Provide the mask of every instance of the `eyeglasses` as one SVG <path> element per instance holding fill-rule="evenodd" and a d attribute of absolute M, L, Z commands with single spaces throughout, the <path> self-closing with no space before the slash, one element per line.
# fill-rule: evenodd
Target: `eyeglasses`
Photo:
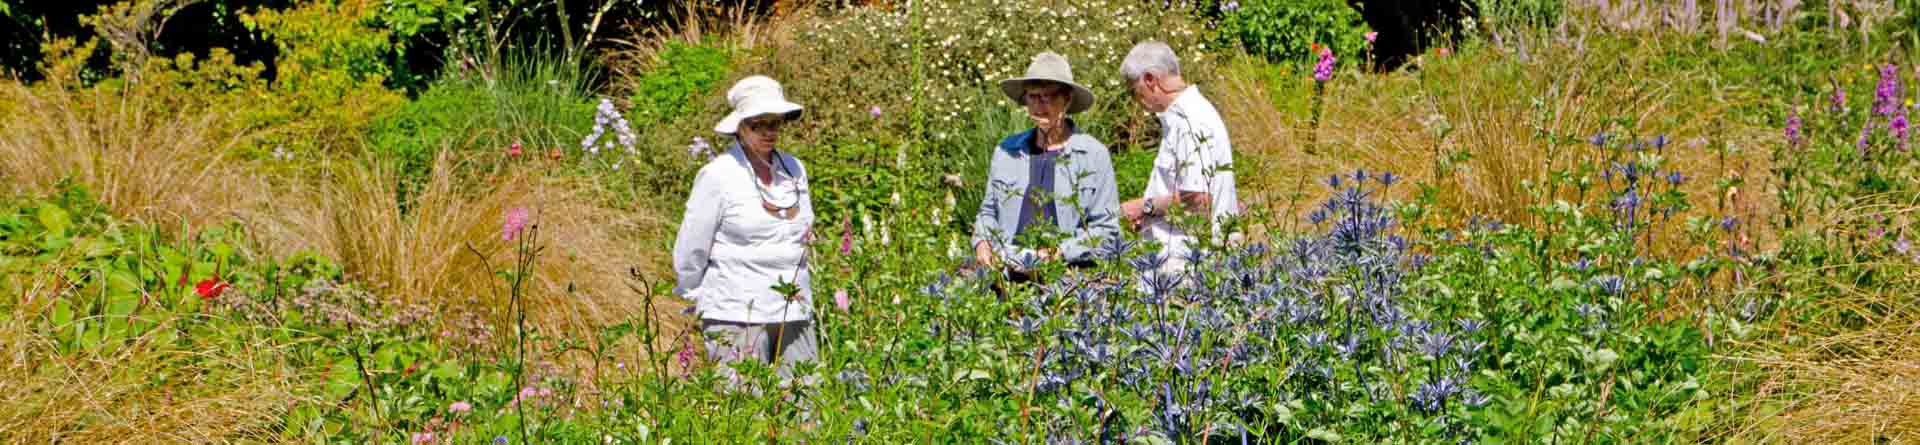
<path fill-rule="evenodd" d="M 742 125 L 751 130 L 756 131 L 778 131 L 783 127 L 786 121 L 783 119 L 757 119 L 743 122 Z"/>
<path fill-rule="evenodd" d="M 1029 92 L 1024 94 L 1025 103 L 1029 104 L 1048 105 L 1061 103 L 1065 101 L 1067 94 L 1061 92 L 1043 93 Z"/>

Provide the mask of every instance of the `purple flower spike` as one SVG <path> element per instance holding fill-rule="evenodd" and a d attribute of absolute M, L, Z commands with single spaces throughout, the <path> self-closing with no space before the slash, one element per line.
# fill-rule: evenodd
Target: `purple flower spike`
<path fill-rule="evenodd" d="M 1802 120 L 1798 114 L 1796 109 L 1791 109 L 1784 130 L 1789 147 L 1797 147 L 1801 141 Z"/>
<path fill-rule="evenodd" d="M 1330 48 L 1323 47 L 1320 52 L 1318 61 L 1314 68 L 1314 80 L 1323 82 L 1330 80 L 1336 59 Z"/>
<path fill-rule="evenodd" d="M 1910 134 L 1910 124 L 1908 116 L 1908 111 L 1904 108 L 1899 108 L 1894 117 L 1890 120 L 1888 125 L 1889 131 L 1893 139 L 1897 140 L 1897 146 L 1903 151 L 1907 149 L 1907 144 Z"/>
<path fill-rule="evenodd" d="M 1829 99 L 1829 111 L 1833 113 L 1841 113 L 1845 111 L 1846 93 L 1837 82 L 1834 82 L 1832 92 Z"/>
<path fill-rule="evenodd" d="M 1880 71 L 1880 80 L 1876 88 L 1873 112 L 1878 115 L 1884 116 L 1892 114 L 1900 105 L 1900 80 L 1897 74 L 1897 65 L 1887 63 Z"/>

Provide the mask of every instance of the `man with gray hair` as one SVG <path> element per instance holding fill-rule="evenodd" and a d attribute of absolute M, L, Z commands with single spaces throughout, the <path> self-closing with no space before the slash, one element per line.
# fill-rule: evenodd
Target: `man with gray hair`
<path fill-rule="evenodd" d="M 1143 108 L 1158 114 L 1163 127 L 1162 136 L 1144 197 L 1122 203 L 1122 212 L 1131 227 L 1142 231 L 1147 238 L 1162 243 L 1167 261 L 1161 270 L 1171 272 L 1184 271 L 1193 237 L 1167 219 L 1170 211 L 1180 210 L 1207 215 L 1213 238 L 1219 239 L 1223 219 L 1240 213 L 1242 208 L 1238 200 L 1232 165 L 1231 143 L 1224 123 L 1215 107 L 1200 92 L 1198 86 L 1187 84 L 1181 75 L 1178 58 L 1167 44 L 1156 40 L 1136 44 L 1123 61 L 1120 72 L 1130 85 L 1135 99 Z"/>

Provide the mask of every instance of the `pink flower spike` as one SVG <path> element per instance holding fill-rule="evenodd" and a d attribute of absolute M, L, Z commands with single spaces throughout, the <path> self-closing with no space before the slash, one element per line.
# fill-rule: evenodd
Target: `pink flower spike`
<path fill-rule="evenodd" d="M 851 254 L 853 246 L 853 242 L 851 221 L 850 216 L 843 218 L 843 230 L 839 249 L 841 254 L 846 255 Z"/>
<path fill-rule="evenodd" d="M 435 435 L 431 432 L 419 432 L 411 434 L 411 444 L 429 444 L 435 442 Z"/>
<path fill-rule="evenodd" d="M 473 409 L 470 403 L 463 401 L 457 401 L 449 405 L 448 409 L 449 413 L 456 414 L 460 414 L 469 412 Z"/>
<path fill-rule="evenodd" d="M 530 219 L 528 210 L 524 207 L 515 207 L 507 211 L 505 221 L 502 227 L 502 237 L 503 241 L 512 241 L 524 230 Z"/>
<path fill-rule="evenodd" d="M 833 296 L 835 306 L 844 313 L 849 312 L 850 304 L 849 295 L 845 289 L 837 289 Z"/>

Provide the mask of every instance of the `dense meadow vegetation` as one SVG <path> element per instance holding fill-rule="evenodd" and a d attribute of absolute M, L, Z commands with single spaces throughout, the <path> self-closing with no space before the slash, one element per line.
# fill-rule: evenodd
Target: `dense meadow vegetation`
<path fill-rule="evenodd" d="M 323 0 L 281 2 L 131 0 L 65 18 L 43 3 L 0 0 L 7 48 L 0 88 L 0 443 L 665 443 L 1310 444 L 1333 443 L 1916 443 L 1920 432 L 1920 164 L 1910 122 L 1920 90 L 1920 1 L 1652 2 L 1489 0 L 1431 13 L 1418 32 L 1371 23 L 1382 13 L 1331 0 L 1161 1 L 718 2 Z M 1197 249 L 1188 274 L 1157 274 L 1158 248 L 1132 235 L 1100 244 L 1094 268 L 1035 264 L 1044 284 L 1014 286 L 965 265 L 991 145 L 1030 124 L 993 86 L 1045 49 L 1063 53 L 1100 100 L 1076 121 L 1112 148 L 1123 196 L 1144 189 L 1159 124 L 1130 100 L 1117 66 L 1135 41 L 1168 41 L 1232 130 L 1247 241 Z M 809 110 L 782 142 L 809 165 L 818 217 L 811 251 L 821 358 L 784 380 L 764 365 L 736 364 L 737 382 L 708 364 L 687 302 L 672 296 L 667 253 L 696 169 L 730 141 L 711 132 L 734 79 L 769 74 Z M 227 36 L 184 43 L 165 24 L 174 17 Z"/>

